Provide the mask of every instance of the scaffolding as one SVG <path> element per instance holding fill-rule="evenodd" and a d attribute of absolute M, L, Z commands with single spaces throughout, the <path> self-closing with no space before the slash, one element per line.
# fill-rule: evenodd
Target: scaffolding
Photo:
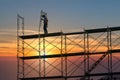
<path fill-rule="evenodd" d="M 115 27 L 111 27 L 94 29 L 89 29 L 79 32 L 74 32 L 68 33 L 58 32 L 46 34 L 40 34 L 40 30 L 39 29 L 38 34 L 26 35 L 24 33 L 24 17 L 17 15 L 17 80 L 104 80 L 116 80 L 118 79 L 114 76 L 119 76 L 120 74 L 120 66 L 119 68 L 120 62 L 120 55 L 119 57 L 120 49 L 120 26 Z"/>

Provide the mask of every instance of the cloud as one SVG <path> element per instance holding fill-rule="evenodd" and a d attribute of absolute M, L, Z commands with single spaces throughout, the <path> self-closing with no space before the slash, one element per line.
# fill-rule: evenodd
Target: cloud
<path fill-rule="evenodd" d="M 0 34 L 7 34 L 10 33 L 8 34 L 15 33 L 16 33 L 16 30 L 14 29 L 0 29 Z"/>
<path fill-rule="evenodd" d="M 32 30 L 25 30 L 25 32 L 24 30 L 25 34 L 37 34 L 39 32 Z"/>
<path fill-rule="evenodd" d="M 0 54 L 9 54 L 7 55 L 12 54 L 16 54 L 12 52 L 6 52 L 8 51 L 4 52 L 0 52 Z"/>
<path fill-rule="evenodd" d="M 2 46 L 4 47 L 0 47 L 0 56 L 13 56 L 14 55 L 15 57 L 16 53 L 16 48 L 14 47 L 10 47 Z"/>
<path fill-rule="evenodd" d="M 8 49 L 11 47 L 0 47 L 0 48 L 5 49 L 7 48 Z"/>
<path fill-rule="evenodd" d="M 5 48 L 0 48 L 0 56 L 16 56 L 16 49 L 7 48 L 3 47 Z"/>
<path fill-rule="evenodd" d="M 8 29 L 10 30 L 6 29 L 1 29 L 0 32 L 0 43 L 13 43 L 14 40 L 16 40 L 16 31 L 13 29 Z"/>
<path fill-rule="evenodd" d="M 12 41 L 8 40 L 0 40 L 0 43 L 14 43 Z"/>
<path fill-rule="evenodd" d="M 16 35 L 16 30 L 12 29 L 7 30 L 9 29 L 1 29 L 0 32 L 0 37 L 15 37 Z"/>

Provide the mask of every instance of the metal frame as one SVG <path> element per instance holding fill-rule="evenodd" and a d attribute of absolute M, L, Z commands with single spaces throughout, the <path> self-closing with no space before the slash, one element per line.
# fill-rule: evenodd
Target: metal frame
<path fill-rule="evenodd" d="M 58 32 L 46 34 L 40 34 L 40 29 L 38 32 L 39 34 L 28 35 L 24 35 L 24 18 L 19 15 L 17 15 L 17 59 L 18 63 L 17 68 L 18 66 L 17 75 L 17 80 L 54 80 L 58 79 L 63 80 L 85 80 L 98 79 L 109 78 L 109 80 L 113 80 L 114 79 L 114 75 L 120 75 L 120 69 L 116 70 L 115 69 L 120 60 L 120 56 L 115 56 L 120 53 L 120 43 L 119 41 L 120 37 L 119 33 L 120 29 L 120 27 L 111 27 L 95 29 L 91 29 L 85 30 L 82 32 L 76 32 L 68 33 Z M 98 71 L 100 67 L 104 68 L 105 71 L 101 72 Z M 20 19 L 22 22 L 22 31 L 21 33 L 20 26 Z M 102 47 L 106 49 L 104 50 L 99 51 Z"/>

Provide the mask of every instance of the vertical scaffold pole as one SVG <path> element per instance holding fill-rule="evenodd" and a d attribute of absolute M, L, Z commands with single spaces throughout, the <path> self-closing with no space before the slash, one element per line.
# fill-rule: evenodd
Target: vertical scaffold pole
<path fill-rule="evenodd" d="M 61 74 L 63 77 L 63 51 L 62 53 L 63 47 L 63 34 L 62 34 L 61 35 Z M 62 33 L 62 30 L 61 32 Z"/>
<path fill-rule="evenodd" d="M 46 54 L 45 43 L 45 37 L 43 37 L 43 52 L 44 58 L 43 59 L 43 63 L 44 75 L 44 79 L 46 76 L 46 66 L 45 62 L 46 62 L 45 58 Z"/>
<path fill-rule="evenodd" d="M 112 52 L 110 51 L 110 72 L 111 74 L 112 72 Z M 112 41 L 111 33 L 111 29 L 110 32 L 110 49 L 111 51 L 112 49 L 112 42 L 111 39 Z M 111 80 L 112 80 L 113 77 L 112 74 L 111 75 Z"/>
<path fill-rule="evenodd" d="M 40 59 L 41 53 L 41 40 L 40 36 L 41 24 L 41 19 L 42 9 L 40 15 L 39 28 L 39 32 L 38 30 L 39 36 L 39 43 L 38 41 L 39 49 L 39 77 L 41 77 L 41 57 Z"/>
<path fill-rule="evenodd" d="M 112 80 L 112 73 L 111 75 L 112 71 L 112 54 L 110 50 L 112 50 L 111 35 L 111 29 L 110 31 L 109 27 L 107 27 L 107 40 L 108 52 L 109 50 L 108 55 L 108 71 L 110 80 Z"/>
<path fill-rule="evenodd" d="M 86 43 L 87 53 L 88 53 L 87 56 L 87 71 L 89 71 L 89 33 L 87 33 L 87 45 Z M 88 80 L 90 79 L 89 75 L 88 77 Z M 88 72 L 87 74 L 89 74 Z"/>
<path fill-rule="evenodd" d="M 109 51 L 110 51 L 109 46 L 109 28 L 107 26 L 107 42 L 108 54 L 107 52 L 108 56 L 108 70 L 109 75 L 108 78 L 110 78 L 110 62 L 109 61 L 110 61 L 109 58 L 110 60 Z M 110 79 L 110 80 L 111 80 L 112 79 Z"/>
<path fill-rule="evenodd" d="M 84 28 L 84 75 L 86 75 L 86 33 Z M 86 79 L 86 76 L 84 76 L 84 79 Z"/>
<path fill-rule="evenodd" d="M 19 80 L 19 18 L 17 13 L 17 80 Z"/>
<path fill-rule="evenodd" d="M 24 19 L 25 18 L 21 17 L 22 23 L 22 34 L 24 37 Z M 24 39 L 22 39 L 22 50 L 23 58 L 25 56 L 24 53 Z M 23 64 L 23 79 L 25 77 L 24 74 L 25 76 L 24 71 L 25 71 L 24 67 L 25 63 L 24 65 L 24 60 L 22 60 Z"/>
<path fill-rule="evenodd" d="M 42 15 L 46 15 L 47 17 L 47 13 L 46 13 L 41 10 L 40 16 L 39 29 L 38 34 L 39 32 L 39 77 L 43 76 L 42 75 L 41 68 L 41 39 L 40 35 L 41 33 L 40 34 L 41 28 L 41 23 L 42 25 L 41 21 L 42 23 L 41 17 L 42 19 Z M 43 38 L 43 47 L 44 57 L 46 53 L 45 52 L 45 38 Z M 44 73 L 44 78 L 45 76 L 45 57 L 43 60 Z"/>
<path fill-rule="evenodd" d="M 22 60 L 22 72 L 21 71 L 20 73 L 19 66 L 20 68 L 19 62 L 20 64 L 19 59 L 19 52 L 20 54 L 19 48 L 20 44 L 19 43 L 19 36 L 21 35 L 24 36 L 24 17 L 23 17 L 18 14 L 17 15 L 17 37 L 18 41 L 17 39 L 18 45 L 18 49 L 17 47 L 18 51 L 17 49 L 18 53 L 17 51 L 18 64 L 18 78 L 19 80 L 19 75 L 22 73 L 22 77 L 24 78 L 24 60 Z M 22 55 L 24 58 L 24 39 L 22 39 Z M 20 18 L 22 22 L 21 28 L 22 27 L 21 31 L 20 29 Z M 21 33 L 22 34 L 20 34 L 20 33 Z"/>
<path fill-rule="evenodd" d="M 67 80 L 67 56 L 65 56 L 65 80 Z M 66 42 L 67 38 L 66 40 L 66 34 L 65 36 L 65 54 L 67 54 L 67 40 Z"/>

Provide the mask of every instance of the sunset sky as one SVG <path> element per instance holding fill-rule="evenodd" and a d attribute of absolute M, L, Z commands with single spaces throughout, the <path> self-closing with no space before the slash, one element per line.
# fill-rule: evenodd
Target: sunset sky
<path fill-rule="evenodd" d="M 62 30 L 64 32 L 75 32 L 82 31 L 84 27 L 86 29 L 105 27 L 110 26 L 120 26 L 120 0 L 0 0 L 0 71 L 3 70 L 0 73 L 0 80 L 16 80 L 16 76 L 15 76 L 17 71 L 16 70 L 16 44 L 17 46 L 16 40 L 17 16 L 17 14 L 19 14 L 25 18 L 25 28 L 29 34 L 30 33 L 37 32 L 38 30 L 40 14 L 41 9 L 42 10 L 48 13 L 48 32 L 58 32 Z M 10 69 L 13 69 L 12 74 L 11 73 Z M 43 30 L 40 31 L 43 32 Z M 10 67 L 7 66 L 9 65 Z"/>

